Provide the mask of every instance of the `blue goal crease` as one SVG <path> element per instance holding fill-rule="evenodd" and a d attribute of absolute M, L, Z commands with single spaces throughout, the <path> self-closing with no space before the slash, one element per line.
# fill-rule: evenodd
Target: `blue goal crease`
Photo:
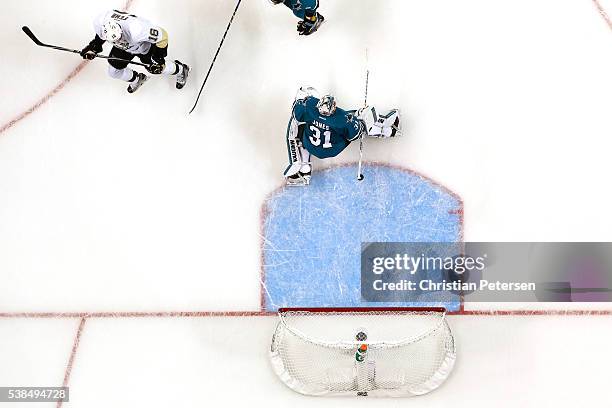
<path fill-rule="evenodd" d="M 369 165 L 364 169 L 365 181 L 356 181 L 356 166 L 335 167 L 314 173 L 309 187 L 285 187 L 268 199 L 265 210 L 266 216 L 263 226 L 263 260 L 265 307 L 266 311 L 275 311 L 280 307 L 302 307 L 431 306 L 433 302 L 452 311 L 459 310 L 461 300 L 455 295 L 442 299 L 412 299 L 404 303 L 369 303 L 361 301 L 360 272 L 361 242 L 462 242 L 462 202 L 457 196 L 422 176 L 406 170 L 382 165 Z"/>

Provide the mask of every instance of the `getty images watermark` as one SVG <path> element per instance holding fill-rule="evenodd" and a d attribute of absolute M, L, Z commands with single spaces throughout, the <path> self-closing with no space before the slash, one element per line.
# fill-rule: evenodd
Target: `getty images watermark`
<path fill-rule="evenodd" d="M 536 291 L 536 284 L 532 282 L 514 282 L 490 281 L 482 278 L 476 282 L 464 281 L 459 278 L 461 274 L 485 271 L 487 255 L 475 257 L 457 255 L 453 257 L 429 256 L 422 254 L 415 256 L 404 253 L 397 254 L 393 257 L 376 257 L 372 259 L 372 273 L 381 278 L 374 280 L 372 288 L 376 291 L 395 290 L 414 290 L 418 289 L 422 291 L 444 291 L 471 292 L 479 290 L 504 291 L 520 290 L 525 291 Z M 453 271 L 454 277 L 448 276 L 440 280 L 427 278 L 418 280 L 401 279 L 397 281 L 385 282 L 382 276 L 385 272 L 404 272 L 413 276 L 418 273 L 427 274 L 435 271 Z"/>
<path fill-rule="evenodd" d="M 612 300 L 612 250 L 612 244 L 577 243 L 364 243 L 362 247 L 361 270 L 361 291 L 363 300 L 371 302 L 443 302 L 456 300 L 461 297 L 468 301 L 497 302 L 502 301 L 513 302 L 551 301 L 568 302 L 600 301 L 607 302 Z"/>

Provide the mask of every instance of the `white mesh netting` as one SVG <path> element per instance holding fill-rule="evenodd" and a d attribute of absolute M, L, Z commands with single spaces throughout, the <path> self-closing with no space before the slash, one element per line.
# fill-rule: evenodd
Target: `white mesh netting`
<path fill-rule="evenodd" d="M 280 319 L 273 336 L 270 354 L 271 362 L 276 373 L 287 386 L 296 391 L 308 395 L 357 395 L 401 397 L 426 394 L 440 386 L 452 371 L 456 356 L 454 340 L 443 309 L 377 309 L 347 310 L 333 309 L 280 309 L 279 314 Z M 367 340 L 357 342 L 356 335 L 360 332 L 367 333 Z M 368 350 L 358 356 L 358 348 L 365 344 Z"/>

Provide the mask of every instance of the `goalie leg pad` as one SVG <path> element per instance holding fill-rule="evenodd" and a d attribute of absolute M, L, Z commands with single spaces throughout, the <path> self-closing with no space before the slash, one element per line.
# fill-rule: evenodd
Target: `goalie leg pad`
<path fill-rule="evenodd" d="M 296 139 L 288 139 L 287 142 L 288 146 L 289 160 L 289 164 L 284 173 L 284 177 L 290 177 L 298 174 L 302 166 L 302 161 L 300 145 L 299 141 Z"/>
<path fill-rule="evenodd" d="M 302 160 L 300 168 L 300 173 L 310 176 L 312 169 L 311 156 L 310 152 L 306 149 L 300 144 L 299 149 L 300 149 L 301 159 Z"/>
<path fill-rule="evenodd" d="M 287 140 L 289 159 L 289 164 L 284 173 L 287 185 L 308 185 L 310 182 L 312 168 L 311 157 L 310 153 L 303 147 L 298 137 L 294 138 L 290 137 Z"/>
<path fill-rule="evenodd" d="M 312 164 L 310 160 L 310 153 L 298 142 L 298 149 L 300 161 L 289 166 L 288 170 L 290 169 L 294 172 L 296 168 L 300 169 L 297 172 L 290 176 L 285 175 L 286 179 L 287 185 L 292 186 L 305 186 L 310 184 L 311 174 L 312 168 Z"/>

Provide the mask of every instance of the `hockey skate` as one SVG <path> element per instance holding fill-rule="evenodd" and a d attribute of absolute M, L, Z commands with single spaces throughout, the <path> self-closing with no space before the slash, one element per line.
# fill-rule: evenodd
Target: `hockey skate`
<path fill-rule="evenodd" d="M 187 81 L 190 69 L 190 67 L 186 64 L 179 62 L 181 61 L 175 60 L 176 65 L 183 67 L 182 68 L 176 77 L 176 89 L 182 89 L 185 85 Z"/>
<path fill-rule="evenodd" d="M 308 26 L 302 21 L 301 20 L 298 24 L 298 31 L 299 35 L 302 35 L 307 36 L 312 34 L 317 31 L 322 24 L 325 20 L 325 19 L 321 14 L 317 13 L 316 16 L 316 20 L 312 26 Z"/>
<path fill-rule="evenodd" d="M 134 81 L 130 83 L 127 89 L 128 93 L 132 94 L 133 93 L 137 91 L 148 79 L 148 76 L 142 73 L 137 73 L 137 77 Z"/>
<path fill-rule="evenodd" d="M 310 184 L 311 174 L 311 172 L 306 173 L 298 172 L 297 174 L 290 176 L 286 177 L 286 185 L 289 186 L 306 186 Z"/>

